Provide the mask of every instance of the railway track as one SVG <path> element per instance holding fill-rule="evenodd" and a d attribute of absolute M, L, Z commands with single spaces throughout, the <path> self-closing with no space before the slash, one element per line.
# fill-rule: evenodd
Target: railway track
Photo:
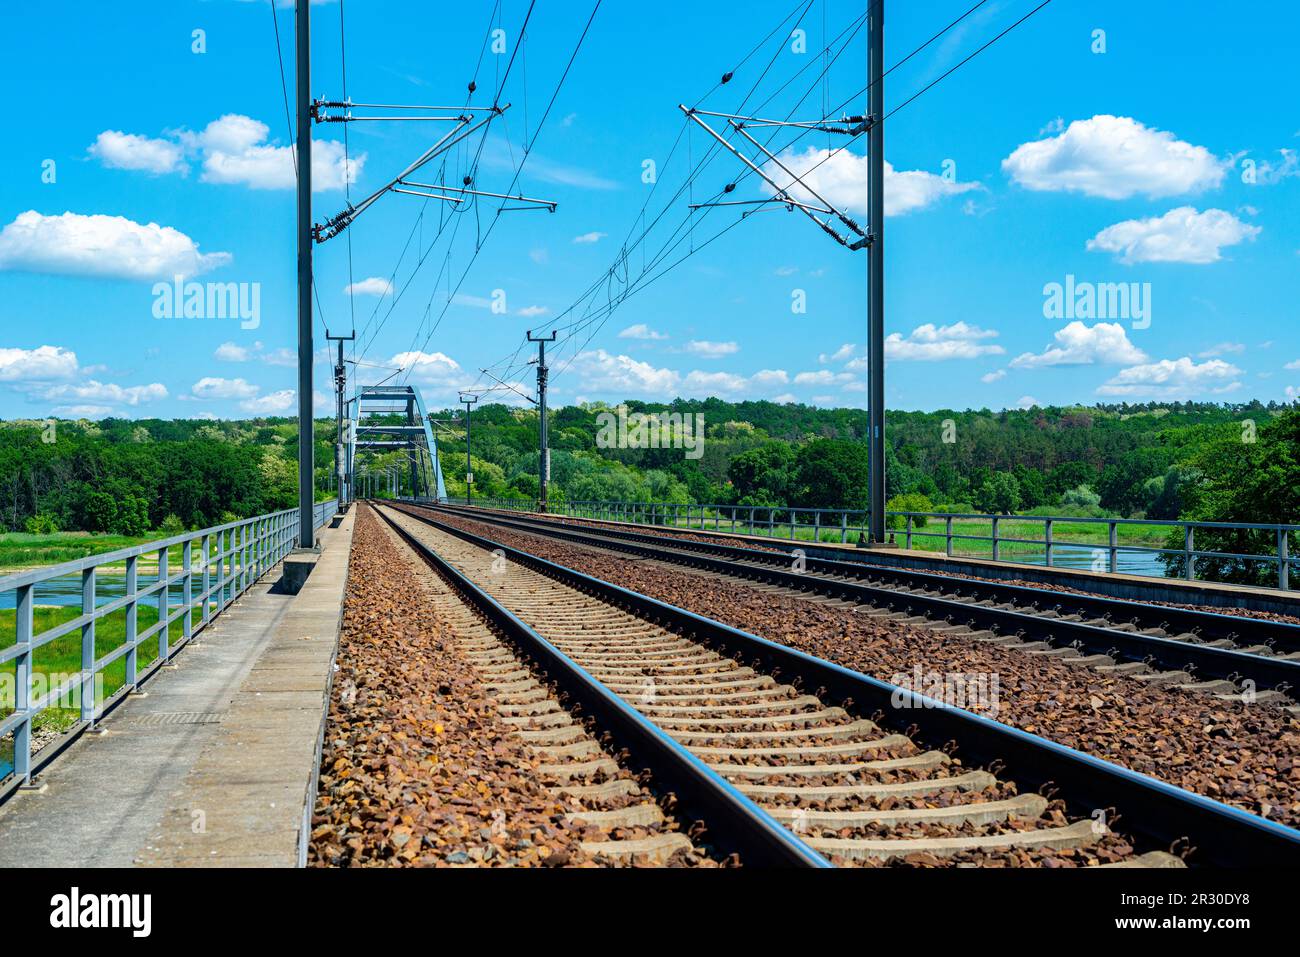
<path fill-rule="evenodd" d="M 510 516 L 491 510 L 420 506 L 522 531 L 634 556 L 797 596 L 855 602 L 862 611 L 941 629 L 971 640 L 988 642 L 1151 683 L 1256 704 L 1272 704 L 1300 711 L 1300 625 L 1091 596 L 809 556 L 801 551 L 759 549 L 607 527 L 568 526 L 547 520 Z"/>
<path fill-rule="evenodd" d="M 696 847 L 679 822 L 663 810 L 643 786 L 608 753 L 602 743 L 564 707 L 555 694 L 532 673 L 527 663 L 446 580 L 430 572 L 424 577 L 428 605 L 449 628 L 459 651 L 481 676 L 484 688 L 496 698 L 501 721 L 513 728 L 537 763 L 536 773 L 559 803 L 580 805 L 580 809 L 565 813 L 566 824 L 590 832 L 579 844 L 582 852 L 599 862 L 666 865 L 686 863 Z M 400 532 L 389 530 L 401 541 Z"/>
<path fill-rule="evenodd" d="M 707 772 L 697 783 L 732 792 L 732 819 L 723 827 L 707 812 L 708 828 L 734 840 L 737 822 L 766 827 L 776 821 L 803 846 L 837 864 L 1051 864 L 1177 866 L 1181 861 L 1157 849 L 1190 840 L 1203 862 L 1292 862 L 1300 851 L 1300 833 L 952 707 L 928 710 L 920 696 L 574 571 L 415 512 L 384 509 L 380 513 L 415 547 L 457 580 L 461 595 L 478 591 L 480 609 L 517 620 L 554 649 L 545 670 L 578 672 L 694 758 Z M 869 715 L 873 707 L 900 695 L 916 709 L 894 717 L 914 719 L 915 733 L 899 734 Z M 1105 809 L 1117 806 L 1124 816 L 1125 836 L 1109 829 Z M 955 741 L 963 760 L 931 746 L 946 739 Z M 1051 782 L 1069 804 L 1037 792 Z"/>

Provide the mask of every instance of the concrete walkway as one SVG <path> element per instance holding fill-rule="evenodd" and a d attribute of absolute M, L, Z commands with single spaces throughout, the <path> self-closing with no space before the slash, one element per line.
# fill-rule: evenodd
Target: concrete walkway
<path fill-rule="evenodd" d="M 126 700 L 102 725 L 106 733 L 85 735 L 40 775 L 45 791 L 16 794 L 0 811 L 0 867 L 243 866 L 291 867 L 302 864 L 315 792 L 319 750 L 340 626 L 355 510 L 337 528 L 320 531 L 324 554 L 298 596 L 272 593 L 277 567 L 216 620 L 144 687 L 146 694 Z"/>

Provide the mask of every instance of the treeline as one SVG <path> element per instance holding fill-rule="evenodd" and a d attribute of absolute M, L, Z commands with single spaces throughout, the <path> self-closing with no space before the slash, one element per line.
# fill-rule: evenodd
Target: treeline
<path fill-rule="evenodd" d="M 1154 403 L 1003 411 L 890 412 L 886 468 L 891 510 L 1035 513 L 1270 523 L 1298 521 L 1297 411 L 1278 404 Z M 0 422 L 0 528 L 7 530 L 73 529 L 138 534 L 157 528 L 199 527 L 292 506 L 296 500 L 296 420 L 222 421 L 107 420 Z M 602 403 L 556 409 L 551 416 L 552 499 L 863 509 L 867 503 L 866 416 L 861 410 L 709 400 L 666 403 L 627 402 L 628 413 L 702 414 L 705 439 L 700 449 L 600 447 Z M 532 498 L 538 496 L 537 412 L 490 404 L 473 412 L 473 460 L 467 467 L 460 411 L 442 410 L 438 441 L 449 494 L 464 495 L 466 470 L 473 473 L 478 496 Z M 334 425 L 324 419 L 316 425 L 317 498 L 330 494 Z M 384 467 L 404 458 L 397 453 L 359 462 Z"/>
<path fill-rule="evenodd" d="M 888 419 L 886 472 L 892 507 L 899 510 L 1013 513 L 1046 509 L 1071 514 L 1178 519 L 1191 506 L 1202 469 L 1197 460 L 1199 452 L 1216 441 L 1250 443 L 1289 408 L 1274 404 L 1153 403 L 1002 411 L 892 412 Z M 711 399 L 660 404 L 628 402 L 628 412 L 702 413 L 707 431 L 702 455 L 696 460 L 679 448 L 598 448 L 600 403 L 555 411 L 551 426 L 553 492 L 572 500 L 642 500 L 771 506 L 863 508 L 866 503 L 865 413 L 855 410 Z M 498 405 L 475 409 L 473 423 L 475 489 L 484 496 L 536 496 L 537 412 Z M 464 494 L 465 447 L 454 438 L 439 440 L 450 492 Z"/>
<path fill-rule="evenodd" d="M 0 422 L 0 529 L 44 533 L 68 529 L 139 536 L 156 529 L 171 531 L 205 527 L 294 506 L 297 499 L 297 425 L 291 421 L 223 422 L 107 419 L 99 422 L 42 420 Z M 317 425 L 316 460 L 321 474 L 327 481 L 333 432 L 330 424 Z"/>

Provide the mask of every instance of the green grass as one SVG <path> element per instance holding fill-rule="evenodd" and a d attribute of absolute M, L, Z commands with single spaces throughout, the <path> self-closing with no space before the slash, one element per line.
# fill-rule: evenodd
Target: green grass
<path fill-rule="evenodd" d="M 1042 553 L 1045 545 L 1009 542 L 1004 539 L 1044 539 L 1044 524 L 1041 519 L 1024 518 L 999 520 L 1000 557 L 1008 560 Z M 1053 522 L 1054 545 L 1108 548 L 1110 531 L 1105 523 L 1066 520 Z M 1119 525 L 1117 533 L 1117 546 L 1162 548 L 1169 528 L 1157 525 Z M 914 527 L 911 546 L 915 550 L 944 552 L 946 548 L 945 521 L 931 518 L 924 529 Z M 991 540 L 992 521 L 977 519 L 953 519 L 954 536 L 976 536 Z M 664 526 L 692 530 L 733 532 L 731 521 L 724 513 L 716 527 L 712 517 Z M 971 557 L 992 555 L 992 541 L 954 539 L 954 554 Z M 757 524 L 752 534 L 788 541 L 792 539 L 790 524 L 778 524 L 770 529 L 764 524 Z M 823 527 L 816 539 L 827 545 L 841 542 L 840 528 Z M 811 526 L 797 525 L 792 540 L 810 542 L 815 540 L 815 530 Z M 905 528 L 890 528 L 890 532 L 901 547 L 906 544 Z M 749 530 L 740 515 L 734 529 L 737 533 L 748 534 Z M 852 545 L 858 538 L 858 530 L 850 526 L 846 540 Z"/>
<path fill-rule="evenodd" d="M 1001 519 L 999 523 L 1000 556 L 1007 559 L 1041 553 L 1044 549 L 1045 526 L 1042 520 L 1024 519 Z M 1053 545 L 1073 545 L 1104 548 L 1109 547 L 1109 530 L 1105 523 L 1059 520 L 1052 523 Z M 1169 528 L 1156 525 L 1119 525 L 1117 531 L 1117 546 L 1162 548 Z M 945 521 L 931 519 L 924 529 L 913 529 L 912 549 L 943 552 L 946 548 Z M 976 536 L 991 540 L 992 521 L 969 519 L 954 519 L 953 536 Z M 992 541 L 954 539 L 953 548 L 955 554 L 970 556 L 989 556 L 992 552 Z M 900 546 L 906 542 L 905 529 L 892 530 Z M 1004 541 L 1008 539 L 1038 539 L 1038 544 Z"/>
<path fill-rule="evenodd" d="M 50 676 L 73 676 L 81 670 L 82 637 L 79 628 L 39 648 L 33 654 L 33 672 L 40 694 L 61 682 Z M 119 648 L 125 641 L 126 610 L 122 609 L 97 620 L 95 632 L 95 655 L 97 659 Z M 79 616 L 80 608 L 42 606 L 34 609 L 34 632 L 38 634 Z M 120 689 L 125 682 L 125 658 L 120 658 L 100 672 L 101 686 L 96 689 L 97 705 Z M 0 718 L 12 713 L 15 663 L 11 661 L 0 667 Z M 0 650 L 15 643 L 15 610 L 0 610 Z M 77 720 L 76 709 L 52 708 L 42 714 L 36 725 L 51 723 L 70 726 Z M 158 657 L 159 635 L 154 635 L 139 647 L 137 672 L 141 672 Z M 137 633 L 144 631 L 158 622 L 157 608 L 141 604 L 137 609 Z M 175 645 L 182 633 L 182 620 L 175 620 L 168 627 L 169 642 Z M 200 611 L 191 611 L 192 621 L 196 621 Z"/>
<path fill-rule="evenodd" d="M 0 573 L 51 565 L 141 545 L 171 536 L 161 532 L 152 532 L 142 537 L 78 532 L 63 532 L 41 535 L 13 532 L 0 534 Z M 177 547 L 170 550 L 169 555 L 179 562 L 181 549 Z"/>

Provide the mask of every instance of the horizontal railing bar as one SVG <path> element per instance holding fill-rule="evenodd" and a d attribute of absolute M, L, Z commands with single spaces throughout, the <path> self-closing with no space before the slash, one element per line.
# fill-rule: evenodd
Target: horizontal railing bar
<path fill-rule="evenodd" d="M 137 558 L 199 540 L 205 537 L 249 527 L 255 523 L 296 515 L 298 510 L 293 509 L 237 521 L 152 542 L 73 560 L 55 565 L 35 569 L 0 577 L 0 592 L 7 591 L 105 565 L 123 562 L 130 558 Z M 329 509 L 317 509 L 315 517 L 318 526 L 324 523 L 322 513 Z M 240 552 L 242 547 L 235 547 L 220 556 L 224 558 Z"/>
<path fill-rule="evenodd" d="M 0 781 L 0 802 L 10 796 L 22 782 L 55 758 L 73 739 L 150 676 L 282 560 L 298 542 L 295 509 L 271 513 L 128 548 L 0 577 L 0 592 L 17 591 L 22 603 L 33 601 L 36 585 L 82 573 L 84 585 L 97 586 L 93 570 L 182 548 L 182 562 L 176 571 L 162 573 L 154 582 L 107 601 L 64 622 L 0 650 L 0 665 L 25 658 L 29 667 L 39 649 L 64 636 L 82 630 L 119 611 L 149 606 L 149 598 L 167 612 L 148 628 L 123 642 L 38 698 L 0 720 L 0 735 L 11 734 L 23 742 L 35 719 L 77 689 L 94 694 L 95 678 L 117 661 L 182 621 L 181 634 L 169 644 L 167 656 L 159 655 L 131 681 L 127 681 L 101 703 L 95 701 L 67 731 L 35 753 L 15 754 L 15 771 Z M 340 504 L 336 499 L 314 505 L 314 527 L 321 528 Z M 181 584 L 188 595 L 172 603 L 170 591 Z M 82 602 L 94 603 L 95 591 L 83 592 Z M 221 535 L 228 535 L 229 549 L 223 549 Z M 192 594 L 197 581 L 199 594 Z M 188 550 L 190 562 L 183 563 Z"/>

